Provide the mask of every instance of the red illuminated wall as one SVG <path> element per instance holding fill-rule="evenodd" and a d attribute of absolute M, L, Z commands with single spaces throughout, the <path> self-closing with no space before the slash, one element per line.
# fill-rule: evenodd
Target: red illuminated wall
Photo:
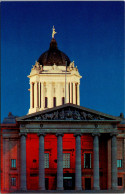
<path fill-rule="evenodd" d="M 2 190 L 6 190 L 11 191 L 20 189 L 20 138 L 17 131 L 9 134 L 11 138 L 9 139 L 4 140 L 4 154 L 3 152 L 3 148 L 1 145 L 1 151 L 2 149 L 1 156 L 2 156 L 1 167 L 2 170 L 1 177 L 2 178 L 1 183 Z M 39 137 L 35 134 L 27 134 L 26 143 L 26 150 L 27 156 L 26 160 L 27 170 L 27 189 L 30 190 L 37 190 L 38 188 L 38 184 L 39 178 L 38 174 L 39 160 Z M 93 189 L 93 137 L 90 133 L 90 135 L 81 135 L 81 145 L 82 167 L 82 186 L 84 190 L 85 188 L 85 178 L 91 178 L 91 189 Z M 46 135 L 45 138 L 45 153 L 49 153 L 49 169 L 45 169 L 45 177 L 48 178 L 48 189 L 53 190 L 57 189 L 56 188 L 56 184 L 57 180 L 56 181 L 57 167 L 57 137 L 54 135 Z M 99 153 L 100 161 L 99 166 L 100 164 L 100 181 L 101 189 L 107 189 L 107 180 L 108 182 L 107 173 L 107 141 L 106 137 L 102 138 L 101 136 L 99 145 L 100 147 Z M 70 153 L 70 169 L 64 169 L 64 174 L 66 174 L 70 173 L 74 175 L 75 175 L 75 137 L 71 134 L 65 134 L 63 137 L 63 153 Z M 91 153 L 92 159 L 91 158 L 92 168 L 90 169 L 84 169 L 84 153 Z M 10 164 L 10 162 L 11 158 L 15 158 L 17 161 L 17 168 L 15 169 L 11 169 Z M 15 177 L 17 178 L 17 182 L 16 187 L 11 187 L 10 183 L 10 179 L 11 177 Z M 37 161 L 34 164 L 33 160 Z M 16 134 L 16 139 L 15 137 Z M 18 138 L 17 137 L 18 134 Z"/>
<path fill-rule="evenodd" d="M 27 150 L 27 188 L 30 189 L 37 190 L 38 188 L 38 176 L 39 156 L 39 140 L 37 134 L 28 134 L 27 139 L 26 152 Z M 93 137 L 90 135 L 83 135 L 81 138 L 81 142 L 82 170 L 82 185 L 84 190 L 85 188 L 84 181 L 85 177 L 90 178 L 91 176 L 91 187 L 93 187 Z M 50 179 L 49 180 L 49 185 L 48 189 L 52 189 L 50 190 L 56 189 L 56 184 L 57 164 L 57 137 L 54 135 L 46 135 L 45 138 L 45 153 L 49 153 L 49 169 L 45 169 L 45 177 Z M 100 177 L 101 189 L 107 189 L 107 144 L 104 138 L 101 138 L 100 145 Z M 70 153 L 70 157 L 71 161 L 70 169 L 64 169 L 64 173 L 75 173 L 75 137 L 71 134 L 65 134 L 63 137 L 63 153 Z M 84 169 L 84 153 L 91 153 L 92 157 L 92 168 L 90 169 Z M 37 160 L 36 161 L 34 165 L 33 160 Z"/>
<path fill-rule="evenodd" d="M 4 191 L 9 192 L 14 190 L 18 190 L 20 187 L 20 148 L 19 131 L 19 127 L 17 123 L 15 124 L 5 124 L 1 125 L 1 162 L 1 190 Z M 10 181 L 11 177 L 16 177 L 16 186 L 11 186 Z M 16 168 L 11 168 L 11 159 L 16 159 Z"/>

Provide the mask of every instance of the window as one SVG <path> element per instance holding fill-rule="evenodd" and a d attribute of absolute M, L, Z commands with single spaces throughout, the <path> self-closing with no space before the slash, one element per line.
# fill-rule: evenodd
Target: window
<path fill-rule="evenodd" d="M 53 106 L 56 107 L 56 97 L 53 97 Z"/>
<path fill-rule="evenodd" d="M 16 168 L 16 159 L 11 159 L 11 168 Z"/>
<path fill-rule="evenodd" d="M 122 168 L 122 159 L 118 159 L 117 162 L 117 168 Z"/>
<path fill-rule="evenodd" d="M 62 105 L 64 105 L 65 98 L 63 96 L 62 99 Z"/>
<path fill-rule="evenodd" d="M 35 159 L 33 159 L 32 166 L 33 169 L 36 169 L 37 167 L 37 160 Z"/>
<path fill-rule="evenodd" d="M 64 153 L 63 156 L 63 168 L 70 168 L 70 153 Z"/>
<path fill-rule="evenodd" d="M 44 156 L 45 156 L 44 159 L 44 166 L 45 168 L 49 168 L 49 153 L 45 153 Z"/>
<path fill-rule="evenodd" d="M 91 154 L 89 153 L 85 153 L 84 156 L 84 168 L 91 168 Z"/>
<path fill-rule="evenodd" d="M 122 186 L 122 177 L 118 177 L 118 186 Z"/>
<path fill-rule="evenodd" d="M 16 179 L 17 178 L 13 177 L 11 179 L 11 186 L 16 186 Z"/>
<path fill-rule="evenodd" d="M 48 99 L 49 98 L 45 97 L 45 108 L 49 107 L 48 106 Z"/>

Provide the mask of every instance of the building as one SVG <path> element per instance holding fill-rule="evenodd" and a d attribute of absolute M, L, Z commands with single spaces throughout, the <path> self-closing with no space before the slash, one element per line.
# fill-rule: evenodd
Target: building
<path fill-rule="evenodd" d="M 75 64 L 62 52 L 58 49 L 56 40 L 54 39 L 55 29 L 53 28 L 53 36 L 51 41 L 49 50 L 42 54 L 31 70 L 29 77 L 30 81 L 30 105 L 29 114 L 22 117 L 15 118 L 11 112 L 4 120 L 1 126 L 2 130 L 1 141 L 1 190 L 9 192 L 19 190 L 19 191 L 34 190 L 37 192 L 39 190 L 74 190 L 78 191 L 85 190 L 115 190 L 120 189 L 122 192 L 125 188 L 125 122 L 122 114 L 118 117 L 111 116 L 103 113 L 80 106 L 80 97 L 79 93 L 80 79 L 81 77 Z"/>

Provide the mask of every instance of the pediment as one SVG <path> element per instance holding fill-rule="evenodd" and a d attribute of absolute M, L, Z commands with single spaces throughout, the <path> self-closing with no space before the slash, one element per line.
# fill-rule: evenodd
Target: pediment
<path fill-rule="evenodd" d="M 27 116 L 20 117 L 15 120 L 20 121 L 64 121 L 100 121 L 121 121 L 121 119 L 120 117 L 116 117 L 106 114 L 90 109 L 76 105 L 70 104 L 66 104 L 53 108 L 51 108 L 41 111 L 31 114 L 25 115 Z"/>

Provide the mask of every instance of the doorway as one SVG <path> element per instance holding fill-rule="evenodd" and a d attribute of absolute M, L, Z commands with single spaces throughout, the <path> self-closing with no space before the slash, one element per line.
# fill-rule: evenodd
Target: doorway
<path fill-rule="evenodd" d="M 85 190 L 91 190 L 91 178 L 85 178 Z"/>
<path fill-rule="evenodd" d="M 63 181 L 64 190 L 72 190 L 73 186 L 72 179 L 72 177 L 65 177 L 64 176 Z"/>

